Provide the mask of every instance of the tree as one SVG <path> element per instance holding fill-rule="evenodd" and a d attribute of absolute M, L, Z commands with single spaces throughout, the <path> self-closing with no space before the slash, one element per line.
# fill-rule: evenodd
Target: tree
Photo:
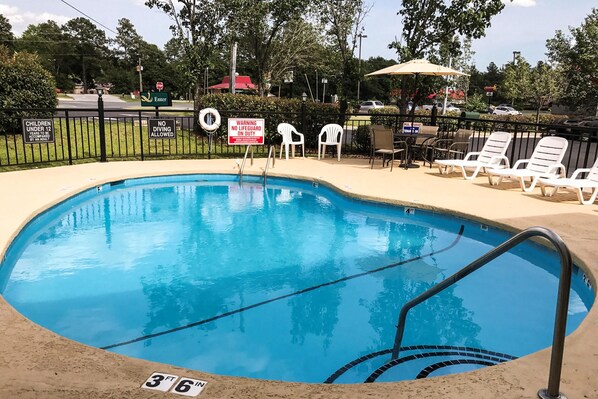
<path fill-rule="evenodd" d="M 593 9 L 579 28 L 570 28 L 571 36 L 566 36 L 561 30 L 557 31 L 554 38 L 547 40 L 548 55 L 549 59 L 555 62 L 564 83 L 563 92 L 560 99 L 563 103 L 570 106 L 595 107 L 595 112 L 598 116 L 598 52 L 596 46 L 598 42 L 598 9 Z"/>
<path fill-rule="evenodd" d="M 17 52 L 13 54 L 5 47 L 0 45 L 0 108 L 4 109 L 11 108 L 54 108 L 57 104 L 54 79 L 50 73 L 42 67 L 36 55 L 24 52 Z M 26 111 L 12 113 L 16 118 L 3 118 L 0 122 L 0 133 L 20 131 L 19 117 L 45 117 L 49 115 L 43 112 L 39 113 Z"/>
<path fill-rule="evenodd" d="M 318 6 L 322 21 L 326 29 L 327 36 L 331 45 L 335 52 L 337 57 L 331 61 L 336 61 L 336 65 L 337 73 L 340 77 L 340 84 L 338 88 L 338 92 L 340 99 L 340 122 L 343 122 L 344 116 L 348 107 L 348 97 L 355 82 L 357 82 L 358 77 L 356 72 L 357 68 L 357 62 L 355 58 L 355 50 L 357 45 L 358 35 L 363 32 L 363 22 L 371 7 L 367 7 L 363 0 L 319 0 Z"/>
<path fill-rule="evenodd" d="M 499 89 L 503 96 L 511 100 L 512 106 L 517 101 L 521 101 L 529 99 L 531 95 L 531 66 L 521 55 L 517 55 L 515 62 L 511 62 L 506 65 L 504 69 L 504 77 L 501 85 Z"/>
<path fill-rule="evenodd" d="M 14 44 L 15 38 L 12 32 L 12 26 L 9 21 L 4 15 L 0 14 L 0 45 L 5 46 L 8 50 L 13 51 L 14 49 Z"/>
<path fill-rule="evenodd" d="M 211 65 L 211 60 L 222 48 L 226 32 L 225 25 L 226 18 L 230 11 L 224 2 L 216 0 L 178 0 L 176 8 L 174 0 L 149 0 L 145 3 L 147 7 L 160 9 L 172 19 L 173 24 L 170 28 L 176 40 L 170 44 L 178 46 L 183 57 L 179 66 L 180 70 L 184 73 L 184 81 L 189 85 L 194 87 L 194 99 L 196 102 L 201 93 L 203 70 Z"/>
<path fill-rule="evenodd" d="M 539 123 L 539 113 L 542 108 L 547 106 L 555 100 L 560 95 L 562 86 L 560 79 L 560 76 L 555 69 L 545 62 L 540 61 L 531 71 L 529 92 L 530 94 L 530 98 L 535 106 L 536 110 L 536 123 Z"/>
<path fill-rule="evenodd" d="M 69 20 L 63 27 L 64 30 L 73 49 L 75 56 L 71 58 L 70 68 L 82 80 L 85 90 L 92 87 L 92 83 L 98 78 L 102 76 L 102 67 L 106 60 L 109 52 L 107 45 L 107 40 L 104 31 L 99 29 L 91 22 L 86 18 L 80 17 Z"/>
<path fill-rule="evenodd" d="M 292 31 L 301 34 L 306 32 L 306 25 L 301 23 L 301 17 L 305 14 L 308 7 L 313 0 L 228 0 L 229 7 L 232 11 L 228 21 L 229 30 L 232 32 L 233 40 L 239 42 L 240 51 L 245 52 L 248 61 L 256 74 L 256 82 L 260 95 L 263 96 L 269 88 L 274 70 L 273 64 L 279 61 L 282 56 L 281 52 L 295 56 L 301 53 L 307 54 L 311 45 L 304 40 L 312 37 L 303 35 L 293 44 L 300 46 L 291 49 L 291 45 L 286 41 L 296 39 L 288 34 Z M 308 47 L 301 47 L 302 44 L 308 44 Z"/>
<path fill-rule="evenodd" d="M 29 25 L 17 42 L 17 51 L 25 51 L 37 54 L 39 61 L 45 69 L 52 73 L 56 82 L 57 87 L 63 90 L 69 90 L 74 86 L 70 75 L 75 73 L 71 67 L 75 66 L 72 60 L 75 51 L 69 38 L 62 29 L 56 22 L 50 20 L 36 25 Z"/>
<path fill-rule="evenodd" d="M 476 39 L 484 36 L 486 28 L 490 26 L 491 18 L 497 14 L 505 7 L 501 0 L 481 0 L 473 2 L 468 0 L 453 0 L 449 1 L 441 0 L 402 0 L 402 7 L 398 13 L 402 17 L 403 29 L 401 40 L 391 43 L 388 47 L 396 49 L 402 63 L 413 59 L 426 58 L 435 61 L 440 58 L 441 47 L 446 56 L 456 57 L 461 54 L 460 38 L 471 39 Z M 402 79 L 402 89 L 408 87 L 412 78 L 405 75 Z M 405 106 L 408 99 L 403 97 L 402 101 Z"/>

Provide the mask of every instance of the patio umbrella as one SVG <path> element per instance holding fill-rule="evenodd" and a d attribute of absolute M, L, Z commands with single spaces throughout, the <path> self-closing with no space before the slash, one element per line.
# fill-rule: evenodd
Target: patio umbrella
<path fill-rule="evenodd" d="M 365 75 L 366 76 L 389 75 L 415 75 L 414 93 L 417 88 L 417 83 L 419 75 L 444 76 L 463 76 L 468 74 L 446 67 L 432 63 L 425 59 L 416 59 L 407 62 L 393 65 Z M 415 104 L 412 105 L 412 118 L 411 122 L 413 123 L 414 117 Z"/>
<path fill-rule="evenodd" d="M 395 75 L 422 75 L 445 76 L 462 76 L 467 74 L 453 69 L 432 63 L 424 59 L 417 59 L 402 63 L 393 65 L 365 75 L 365 76 L 388 75 L 386 74 Z"/>

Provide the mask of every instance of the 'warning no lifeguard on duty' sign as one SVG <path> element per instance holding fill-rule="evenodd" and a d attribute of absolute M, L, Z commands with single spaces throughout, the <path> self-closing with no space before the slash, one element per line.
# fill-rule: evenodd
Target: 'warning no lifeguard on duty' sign
<path fill-rule="evenodd" d="M 265 120 L 264 119 L 242 118 L 228 118 L 228 145 L 264 145 Z"/>

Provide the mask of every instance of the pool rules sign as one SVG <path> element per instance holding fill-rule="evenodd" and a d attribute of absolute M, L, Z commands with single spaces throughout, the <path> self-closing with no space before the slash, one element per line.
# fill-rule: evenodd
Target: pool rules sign
<path fill-rule="evenodd" d="M 228 145 L 264 145 L 265 119 L 241 118 L 228 118 Z"/>
<path fill-rule="evenodd" d="M 22 123 L 24 143 L 28 144 L 41 143 L 54 143 L 54 124 L 52 119 L 23 119 Z"/>

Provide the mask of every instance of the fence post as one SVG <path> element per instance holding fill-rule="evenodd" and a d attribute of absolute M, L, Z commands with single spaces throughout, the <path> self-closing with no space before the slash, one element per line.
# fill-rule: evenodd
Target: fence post
<path fill-rule="evenodd" d="M 69 115 L 69 111 L 65 109 L 66 129 L 67 137 L 68 155 L 69 165 L 73 165 L 72 154 L 71 141 L 70 128 Z"/>
<path fill-rule="evenodd" d="M 104 108 L 102 96 L 102 91 L 98 91 L 98 107 L 99 129 L 100 153 L 100 162 L 107 162 L 106 149 L 106 141 L 104 115 Z"/>
<path fill-rule="evenodd" d="M 303 93 L 301 107 L 301 129 L 303 134 L 305 135 L 306 133 L 306 97 L 307 97 L 305 93 Z"/>

